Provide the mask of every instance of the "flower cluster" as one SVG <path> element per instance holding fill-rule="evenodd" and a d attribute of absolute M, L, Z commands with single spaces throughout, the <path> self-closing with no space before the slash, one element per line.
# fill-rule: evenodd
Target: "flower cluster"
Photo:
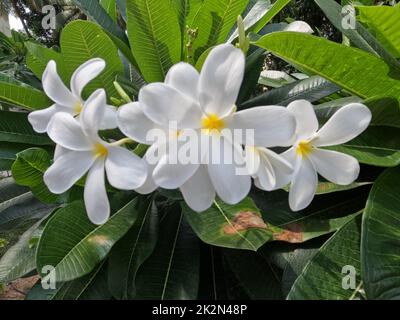
<path fill-rule="evenodd" d="M 311 203 L 317 189 L 318 173 L 326 179 L 340 185 L 351 184 L 358 176 L 360 168 L 357 160 L 348 155 L 320 148 L 341 144 L 353 139 L 367 128 L 371 120 L 371 113 L 367 107 L 361 104 L 351 104 L 339 109 L 321 129 L 312 105 L 304 100 L 295 101 L 286 108 L 279 106 L 260 106 L 238 112 L 235 104 L 244 78 L 245 58 L 243 52 L 228 43 L 212 49 L 200 73 L 188 63 L 178 63 L 169 70 L 164 83 L 153 83 L 141 88 L 138 101 L 124 105 L 117 110 L 107 104 L 106 93 L 101 89 L 95 91 L 85 102 L 81 97 L 82 89 L 105 68 L 105 63 L 99 59 L 93 59 L 81 66 L 73 75 L 71 81 L 71 90 L 67 89 L 57 74 L 55 63 L 51 60 L 43 75 L 43 85 L 45 92 L 56 103 L 48 109 L 32 112 L 28 118 L 37 132 L 46 132 L 57 145 L 53 164 L 44 174 L 44 181 L 53 193 L 64 193 L 88 172 L 85 185 L 84 199 L 88 215 L 92 222 L 100 224 L 107 220 L 110 212 L 105 183 L 105 171 L 109 184 L 118 189 L 133 190 L 143 194 L 151 193 L 159 187 L 170 189 L 179 188 L 187 204 L 194 210 L 200 212 L 209 208 L 217 196 L 228 204 L 236 204 L 245 198 L 250 191 L 252 178 L 257 187 L 267 191 L 279 189 L 291 184 L 289 195 L 290 208 L 295 211 L 303 209 Z M 126 140 L 118 142 L 103 141 L 98 134 L 98 130 L 118 127 L 130 139 L 150 146 L 143 159 L 121 146 Z M 197 154 L 191 161 L 182 161 L 179 156 L 188 152 Z M 287 150 L 281 154 L 272 151 L 273 147 L 283 147 Z M 155 139 L 155 132 L 162 133 Z"/>

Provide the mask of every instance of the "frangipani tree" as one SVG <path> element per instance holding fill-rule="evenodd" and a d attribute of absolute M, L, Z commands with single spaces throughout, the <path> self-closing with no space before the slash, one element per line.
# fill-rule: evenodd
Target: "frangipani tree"
<path fill-rule="evenodd" d="M 46 292 L 39 281 L 27 298 L 72 299 L 194 299 L 198 298 L 313 299 L 393 298 L 399 295 L 400 284 L 396 283 L 397 269 L 392 267 L 397 258 L 399 204 L 397 200 L 399 165 L 400 78 L 395 31 L 389 32 L 383 24 L 399 14 L 400 7 L 357 7 L 356 29 L 341 29 L 346 41 L 341 45 L 311 34 L 313 28 L 302 22 L 275 25 L 269 22 L 291 1 L 203 0 L 172 1 L 136 0 L 100 2 L 79 0 L 75 2 L 91 21 L 77 20 L 66 25 L 61 32 L 60 52 L 28 41 L 26 64 L 42 83 L 42 90 L 16 80 L 4 74 L 0 76 L 0 100 L 29 112 L 0 111 L 0 165 L 13 173 L 0 187 L 5 202 L 0 217 L 0 228 L 11 228 L 22 221 L 31 221 L 30 227 L 0 260 L 0 281 L 6 283 L 32 272 L 38 273 L 44 281 L 56 281 L 56 290 Z M 223 150 L 227 132 L 237 129 L 254 130 L 253 143 L 231 143 L 241 165 L 214 163 L 202 153 L 198 163 L 179 165 L 171 162 L 171 153 L 165 152 L 153 163 L 150 156 L 165 144 L 179 141 L 190 130 L 197 136 L 217 143 L 207 150 Z M 280 70 L 262 71 L 267 51 L 283 59 L 299 70 L 287 75 Z M 335 2 L 316 0 L 333 24 L 340 28 L 342 7 Z M 349 265 L 356 271 L 356 288 L 342 288 L 342 268 Z M 155 128 L 167 135 L 161 144 L 150 142 L 147 133 Z M 260 95 L 257 89 L 259 82 L 273 88 Z M 125 23 L 114 19 L 117 11 Z M 372 10 L 383 10 L 378 18 Z M 241 175 L 236 175 L 238 167 L 244 170 Z"/>

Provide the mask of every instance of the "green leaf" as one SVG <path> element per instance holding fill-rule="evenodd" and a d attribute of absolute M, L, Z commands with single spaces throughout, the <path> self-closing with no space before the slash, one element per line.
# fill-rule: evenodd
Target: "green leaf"
<path fill-rule="evenodd" d="M 17 184 L 24 186 L 30 187 L 34 195 L 40 200 L 46 203 L 56 202 L 59 196 L 51 193 L 48 189 L 43 180 L 43 175 L 51 163 L 50 155 L 44 150 L 39 148 L 30 148 L 18 154 L 17 158 L 12 167 L 12 174 Z"/>
<path fill-rule="evenodd" d="M 278 88 L 274 89 L 243 103 L 240 107 L 240 109 L 245 109 L 256 106 L 269 105 L 279 105 L 286 106 L 296 100 L 305 99 L 311 102 L 315 102 L 340 90 L 340 87 L 318 76 L 312 76 L 312 77 L 294 82 Z"/>
<path fill-rule="evenodd" d="M 53 145 L 52 141 L 45 135 L 36 133 L 28 121 L 27 117 L 27 113 L 17 112 L 4 111 L 0 111 L 0 141 L 17 143 L 21 143 L 35 145 Z"/>
<path fill-rule="evenodd" d="M 42 203 L 35 199 L 29 189 L 16 184 L 12 177 L 0 180 L 0 232 L 13 230 L 23 223 L 29 221 L 33 222 L 42 218 L 50 212 L 54 207 Z"/>
<path fill-rule="evenodd" d="M 109 259 L 109 264 L 108 279 L 109 287 L 115 299 L 130 299 L 134 298 L 136 294 L 135 281 L 138 270 L 143 263 L 147 260 L 154 250 L 157 242 L 158 234 L 158 219 L 157 208 L 151 198 L 144 201 L 140 202 L 138 207 L 139 215 L 135 223 L 125 236 L 117 243 L 111 252 Z"/>
<path fill-rule="evenodd" d="M 16 244 L 15 244 L 1 257 L 0 262 L 0 283 L 7 283 L 16 279 L 20 278 L 35 269 L 35 248 L 31 248 L 30 244 L 30 240 L 39 226 L 41 222 L 38 222 L 35 224 L 25 232 L 22 235 Z"/>
<path fill-rule="evenodd" d="M 123 66 L 118 54 L 118 50 L 114 43 L 100 27 L 93 23 L 88 21 L 77 20 L 70 23 L 63 29 L 60 40 L 67 76 L 70 79 L 74 71 L 82 64 L 88 60 L 94 58 L 102 58 L 106 63 L 106 68 L 102 73 L 88 84 L 84 92 L 86 97 L 96 89 L 103 88 L 107 91 L 109 97 L 118 95 L 113 83 L 117 75 L 123 73 Z M 91 0 L 90 3 L 96 3 Z"/>
<path fill-rule="evenodd" d="M 393 168 L 386 171 L 380 176 L 374 185 L 369 196 L 362 224 L 362 237 L 361 250 L 362 272 L 366 294 L 368 299 L 399 299 L 400 295 L 400 280 L 399 276 L 400 268 L 400 255 L 399 251 L 400 241 L 400 200 L 398 196 L 400 189 L 398 182 L 400 178 L 400 168 Z"/>
<path fill-rule="evenodd" d="M 173 7 L 167 1 L 149 0 L 132 0 L 127 2 L 127 28 L 129 40 L 132 50 L 133 55 L 146 81 L 151 82 L 163 81 L 170 67 L 181 60 L 181 53 L 182 47 L 181 32 L 178 17 Z"/>
<path fill-rule="evenodd" d="M 265 243 L 273 238 L 271 229 L 270 231 L 262 218 L 259 210 L 250 198 L 247 198 L 235 206 L 225 204 L 221 201 L 216 201 L 211 208 L 201 213 L 196 212 L 192 210 L 183 202 L 181 204 L 183 211 L 191 226 L 201 240 L 209 244 L 229 248 L 251 250 L 255 251 Z"/>
<path fill-rule="evenodd" d="M 265 61 L 265 51 L 259 48 L 247 57 L 246 62 L 246 66 L 244 78 L 237 102 L 239 104 L 244 101 L 248 99 L 253 93 L 258 83 L 259 78 Z"/>
<path fill-rule="evenodd" d="M 340 229 L 324 244 L 307 264 L 302 272 L 293 285 L 287 299 L 292 300 L 351 300 L 356 298 L 362 284 L 360 277 L 360 249 L 361 215 L 360 214 Z M 343 267 L 348 266 L 355 271 L 353 284 L 349 279 L 353 275 L 348 273 Z M 351 286 L 348 290 L 343 284 Z"/>
<path fill-rule="evenodd" d="M 106 11 L 98 1 L 88 0 L 72 0 L 92 21 L 94 21 L 104 29 L 111 33 L 115 36 L 119 38 L 123 41 L 127 43 L 125 32 L 113 21 L 112 17 L 109 16 Z"/>
<path fill-rule="evenodd" d="M 17 143 L 0 142 L 0 171 L 10 171 L 13 164 L 17 157 L 17 154 L 33 146 L 29 145 Z"/>
<path fill-rule="evenodd" d="M 385 49 L 376 39 L 363 25 L 356 21 L 354 21 L 356 27 L 344 27 L 343 22 L 347 20 L 344 15 L 342 6 L 337 3 L 333 0 L 314 0 L 317 4 L 336 28 L 345 35 L 350 42 L 357 47 L 363 50 L 382 57 L 390 64 L 397 68 L 400 68 L 400 63 L 392 56 L 390 52 Z M 350 17 L 351 12 L 345 13 Z"/>
<path fill-rule="evenodd" d="M 192 45 L 192 51 L 194 54 L 195 62 L 199 58 L 204 51 L 211 47 L 222 43 L 226 41 L 229 34 L 236 22 L 237 18 L 245 9 L 249 1 L 250 0 L 204 0 L 202 4 L 194 16 L 192 21 L 189 21 L 188 25 L 192 29 L 198 28 L 198 34 Z"/>
<path fill-rule="evenodd" d="M 160 229 L 157 244 L 154 251 L 150 257 L 145 261 L 137 272 L 135 286 L 136 284 L 137 294 L 135 298 L 140 299 L 165 300 L 174 300 L 197 299 L 199 283 L 199 266 L 200 262 L 199 245 L 199 241 L 183 218 L 183 214 L 179 211 L 179 206 L 174 206 L 171 211 L 167 211 L 160 221 Z"/>
<path fill-rule="evenodd" d="M 285 60 L 301 70 L 310 74 L 317 74 L 359 96 L 363 98 L 370 98 L 384 95 L 394 97 L 400 100 L 400 73 L 396 72 L 381 59 L 375 56 L 357 49 L 338 44 L 325 39 L 306 34 L 294 32 L 277 32 L 266 35 L 254 44 L 270 51 L 277 56 Z"/>
<path fill-rule="evenodd" d="M 32 110 L 40 109 L 48 107 L 51 103 L 48 97 L 41 91 L 36 89 L 5 75 L 6 74 L 0 74 L 0 102 L 2 101 L 11 104 L 27 109 Z"/>
<path fill-rule="evenodd" d="M 277 272 L 269 262 L 256 253 L 247 251 L 224 249 L 223 254 L 233 272 L 239 281 L 240 285 L 251 299 L 258 300 L 277 300 L 282 299 L 281 284 L 281 279 Z"/>
<path fill-rule="evenodd" d="M 257 33 L 262 30 L 265 25 L 266 25 L 292 1 L 289 0 L 279 0 L 275 1 L 272 7 L 266 12 L 264 16 L 255 23 L 252 27 L 247 30 L 251 32 Z"/>
<path fill-rule="evenodd" d="M 264 17 L 267 12 L 271 9 L 272 5 L 270 0 L 258 0 L 250 9 L 246 15 L 243 20 L 245 31 L 250 30 L 248 29 L 252 27 Z M 230 43 L 237 39 L 239 35 L 238 31 L 237 27 L 230 37 L 227 42 Z M 254 1 L 251 1 L 248 6 L 248 7 L 252 5 Z"/>
<path fill-rule="evenodd" d="M 356 6 L 358 20 L 365 25 L 370 32 L 374 34 L 377 38 L 388 50 L 395 58 L 400 58 L 400 6 L 393 7 L 387 6 Z"/>
<path fill-rule="evenodd" d="M 116 24 L 117 21 L 117 11 L 116 0 L 100 0 L 100 5 L 104 8 L 107 13 Z"/>
<path fill-rule="evenodd" d="M 365 204 L 370 188 L 369 184 L 350 190 L 346 191 L 317 195 L 311 204 L 307 209 L 297 212 L 291 211 L 288 204 L 288 192 L 281 190 L 267 192 L 256 189 L 252 190 L 250 196 L 261 211 L 265 222 L 279 228 L 283 228 L 286 233 L 273 235 L 277 238 L 291 237 L 298 242 L 313 238 L 317 235 L 327 234 L 336 230 L 350 219 L 352 215 L 356 214 L 365 208 Z"/>
<path fill-rule="evenodd" d="M 111 300 L 111 294 L 107 286 L 107 269 L 105 263 L 102 263 L 94 269 L 90 274 L 72 281 L 56 285 L 56 289 L 43 289 L 40 279 L 35 285 L 27 294 L 26 300 Z"/>
<path fill-rule="evenodd" d="M 371 53 L 376 54 L 375 50 L 371 47 L 359 33 L 357 30 L 358 25 L 354 28 L 347 27 L 347 28 L 343 27 L 343 22 L 345 18 L 343 15 L 343 10 L 342 6 L 333 0 L 314 0 L 316 3 L 322 10 L 335 27 L 348 38 L 351 42 L 353 44 L 357 47 L 363 50 Z"/>
<path fill-rule="evenodd" d="M 26 42 L 25 47 L 27 48 L 28 52 L 26 60 L 27 65 L 36 76 L 40 79 L 42 78 L 42 75 L 47 65 L 50 60 L 54 60 L 57 65 L 57 71 L 61 78 L 66 82 L 70 79 L 66 77 L 67 73 L 65 70 L 64 62 L 61 53 L 57 52 L 56 51 L 40 45 L 33 42 Z"/>
<path fill-rule="evenodd" d="M 137 207 L 137 199 L 135 198 L 117 212 L 104 224 L 100 226 L 93 225 L 89 220 L 86 213 L 83 202 L 74 202 L 61 209 L 50 219 L 45 228 L 39 242 L 37 253 L 37 266 L 39 274 L 43 267 L 48 265 L 53 266 L 57 282 L 63 282 L 73 280 L 83 276 L 91 272 L 96 266 L 100 262 L 104 259 L 116 242 L 123 237 L 136 220 L 138 214 Z"/>

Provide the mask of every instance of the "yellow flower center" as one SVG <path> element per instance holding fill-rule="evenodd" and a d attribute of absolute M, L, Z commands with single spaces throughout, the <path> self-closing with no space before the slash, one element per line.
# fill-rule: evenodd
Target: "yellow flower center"
<path fill-rule="evenodd" d="M 80 114 L 83 108 L 83 106 L 81 102 L 77 102 L 75 105 L 74 110 L 76 114 Z"/>
<path fill-rule="evenodd" d="M 220 119 L 216 114 L 211 114 L 206 117 L 202 119 L 202 128 L 206 133 L 217 132 L 219 133 L 221 130 L 225 128 L 225 124 L 224 120 Z"/>
<path fill-rule="evenodd" d="M 108 150 L 105 146 L 100 143 L 96 143 L 94 147 L 93 152 L 94 153 L 96 158 L 101 157 L 106 157 L 108 154 Z"/>
<path fill-rule="evenodd" d="M 297 155 L 302 157 L 306 157 L 313 152 L 313 148 L 310 142 L 308 141 L 300 141 L 297 147 L 296 151 Z"/>

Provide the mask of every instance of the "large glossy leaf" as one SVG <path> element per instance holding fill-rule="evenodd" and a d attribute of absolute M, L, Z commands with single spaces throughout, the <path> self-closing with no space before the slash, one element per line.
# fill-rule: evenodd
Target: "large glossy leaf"
<path fill-rule="evenodd" d="M 54 207 L 42 203 L 35 199 L 35 198 L 28 188 L 20 186 L 15 183 L 14 179 L 10 177 L 0 180 L 0 232 L 12 230 L 20 224 L 25 223 L 30 220 L 33 222 L 42 218 L 51 211 Z"/>
<path fill-rule="evenodd" d="M 51 160 L 49 154 L 45 150 L 37 148 L 30 148 L 18 154 L 17 158 L 12 167 L 12 174 L 17 184 L 29 187 L 37 198 L 44 202 L 49 203 L 56 202 L 59 196 L 52 194 L 48 189 L 43 180 L 43 174 L 51 164 Z"/>
<path fill-rule="evenodd" d="M 342 6 L 333 0 L 315 0 L 318 6 L 323 10 L 325 14 L 335 27 L 347 37 L 351 44 L 361 49 L 384 58 L 388 62 L 396 68 L 400 68 L 400 64 L 382 44 L 361 24 L 352 17 L 355 21 L 346 21 L 347 17 L 352 13 L 343 10 Z M 343 12 L 347 15 L 345 17 Z"/>
<path fill-rule="evenodd" d="M 357 25 L 355 29 L 348 26 L 344 27 L 345 18 L 343 15 L 343 11 L 342 6 L 333 0 L 314 0 L 318 6 L 322 9 L 324 13 L 336 28 L 346 36 L 351 42 L 353 44 L 357 47 L 371 53 L 376 54 L 375 50 L 369 45 L 365 39 L 361 36 L 357 30 Z"/>
<path fill-rule="evenodd" d="M 386 171 L 381 175 L 374 185 L 371 191 L 363 219 L 361 252 L 362 270 L 363 279 L 365 284 L 365 289 L 368 299 L 400 299 L 400 253 L 399 249 L 400 243 L 400 201 L 399 196 L 400 188 L 399 184 L 400 174 L 400 168 L 393 168 Z"/>
<path fill-rule="evenodd" d="M 169 209 L 161 219 L 160 224 L 160 229 L 157 244 L 153 253 L 142 265 L 137 272 L 135 285 L 137 290 L 135 299 L 143 299 L 170 300 L 195 299 L 197 298 L 199 283 L 199 266 L 200 260 L 199 249 L 199 242 L 196 236 L 187 224 L 178 206 L 174 206 L 171 211 Z"/>
<path fill-rule="evenodd" d="M 262 30 L 264 26 L 272 20 L 276 15 L 280 13 L 280 11 L 286 7 L 290 2 L 290 0 L 276 0 L 273 4 L 273 6 L 260 18 L 254 25 L 249 28 L 249 31 L 256 33 L 257 33 Z"/>
<path fill-rule="evenodd" d="M 87 0 L 73 0 L 76 5 L 89 17 L 103 28 L 117 37 L 126 42 L 127 42 L 126 36 L 124 32 L 114 21 L 107 13 L 106 9 L 103 8 L 99 1 Z M 111 1 L 111 4 L 113 1 L 115 6 L 115 0 Z M 110 2 L 109 0 L 105 2 Z"/>
<path fill-rule="evenodd" d="M 55 289 L 43 289 L 40 279 L 35 285 L 27 294 L 26 300 L 111 300 L 111 294 L 107 286 L 107 270 L 106 263 L 102 263 L 94 269 L 90 274 L 75 280 L 69 282 L 57 284 Z"/>
<path fill-rule="evenodd" d="M 253 26 L 262 19 L 272 6 L 271 1 L 269 0 L 257 0 L 247 13 L 243 20 L 244 26 L 246 31 Z M 239 35 L 237 27 L 230 37 L 227 42 L 233 42 Z M 252 1 L 249 4 L 249 6 L 253 4 Z"/>
<path fill-rule="evenodd" d="M 23 276 L 35 269 L 35 248 L 30 247 L 30 241 L 41 222 L 38 222 L 35 224 L 25 232 L 21 236 L 17 243 L 12 246 L 0 259 L 0 283 L 7 283 Z"/>
<path fill-rule="evenodd" d="M 215 202 L 211 208 L 201 213 L 201 214 L 192 210 L 184 203 L 181 204 L 186 217 L 194 230 L 201 240 L 209 244 L 229 248 L 243 249 L 256 251 L 260 247 L 266 242 L 272 240 L 272 232 L 265 223 L 262 218 L 259 210 L 250 198 L 247 198 L 237 205 L 228 205 L 220 201 Z"/>
<path fill-rule="evenodd" d="M 16 143 L 0 142 L 0 171 L 10 171 L 13 164 L 17 157 L 17 154 L 33 146 L 29 145 Z"/>
<path fill-rule="evenodd" d="M 181 60 L 181 51 L 182 45 L 180 25 L 174 7 L 169 4 L 169 1 L 147 0 L 131 0 L 127 2 L 127 28 L 129 40 L 132 50 L 133 55 L 136 60 L 142 74 L 147 82 L 152 82 L 163 81 L 170 67 Z"/>
<path fill-rule="evenodd" d="M 273 266 L 259 254 L 253 252 L 228 249 L 224 249 L 223 253 L 232 271 L 238 279 L 240 285 L 251 299 L 260 300 L 277 300 L 282 299 L 281 284 L 280 276 Z"/>
<path fill-rule="evenodd" d="M 245 109 L 256 106 L 269 105 L 279 105 L 286 106 L 296 100 L 305 99 L 311 102 L 315 102 L 340 90 L 341 88 L 319 76 L 313 76 L 306 79 L 296 81 L 279 88 L 273 89 L 263 94 L 243 103 L 240 107 L 241 109 Z"/>
<path fill-rule="evenodd" d="M 218 44 L 225 42 L 238 17 L 244 10 L 250 0 L 204 0 L 201 6 L 196 13 L 192 20 L 188 24 L 191 29 L 195 29 L 198 28 L 198 34 L 192 45 L 192 51 L 196 62 L 200 55 L 209 48 Z"/>
<path fill-rule="evenodd" d="M 0 102 L 4 102 L 24 108 L 30 110 L 41 109 L 49 106 L 51 102 L 45 94 L 41 91 L 27 85 L 8 76 L 4 74 L 0 74 Z"/>
<path fill-rule="evenodd" d="M 57 70 L 62 79 L 68 84 L 67 72 L 65 70 L 64 63 L 62 55 L 54 50 L 40 45 L 33 42 L 26 42 L 25 45 L 28 51 L 26 61 L 27 65 L 36 76 L 40 79 L 42 78 L 42 75 L 47 65 L 50 60 L 54 60 L 57 65 Z"/>
<path fill-rule="evenodd" d="M 357 19 L 366 26 L 388 50 L 396 58 L 400 58 L 400 7 L 398 6 L 393 7 L 387 6 L 357 6 Z"/>
<path fill-rule="evenodd" d="M 324 244 L 307 264 L 302 272 L 293 285 L 287 299 L 292 300 L 307 300 L 311 299 L 318 300 L 351 300 L 357 297 L 362 284 L 360 274 L 360 250 L 361 216 L 359 215 L 340 229 Z M 354 287 L 348 288 L 342 284 L 350 284 L 350 282 L 345 276 L 351 277 L 353 275 L 342 271 L 345 266 L 349 268 L 353 268 L 355 278 Z"/>
<path fill-rule="evenodd" d="M 252 190 L 250 196 L 254 201 L 262 213 L 264 220 L 268 223 L 286 230 L 292 230 L 292 233 L 288 232 L 282 235 L 274 235 L 280 238 L 284 235 L 290 237 L 300 240 L 304 237 L 310 239 L 310 233 L 315 232 L 320 235 L 328 233 L 336 230 L 346 222 L 354 215 L 365 208 L 365 204 L 370 189 L 370 185 L 365 185 L 352 190 L 318 195 L 307 209 L 297 212 L 291 211 L 288 204 L 288 193 L 282 190 L 267 192 L 256 189 Z"/>
<path fill-rule="evenodd" d="M 85 90 L 86 96 L 98 88 L 105 88 L 109 96 L 118 96 L 117 92 L 113 84 L 117 75 L 123 73 L 123 66 L 118 54 L 118 50 L 114 43 L 98 25 L 88 21 L 77 20 L 70 23 L 62 30 L 60 41 L 65 67 L 67 73 L 67 77 L 70 78 L 75 70 L 82 64 L 88 60 L 94 58 L 101 58 L 105 60 L 106 64 L 105 70 L 97 77 L 89 83 Z"/>
<path fill-rule="evenodd" d="M 245 73 L 238 99 L 237 100 L 237 104 L 247 100 L 253 93 L 258 83 L 259 78 L 265 61 L 265 51 L 259 48 L 256 50 L 246 58 L 246 64 Z"/>
<path fill-rule="evenodd" d="M 0 111 L 0 141 L 17 143 L 21 143 L 35 145 L 53 145 L 52 141 L 45 135 L 36 133 L 28 121 L 27 117 L 27 113 L 17 112 L 4 111 Z"/>
<path fill-rule="evenodd" d="M 400 73 L 395 71 L 381 59 L 373 55 L 354 48 L 332 42 L 328 40 L 310 35 L 293 32 L 275 32 L 267 35 L 261 38 L 256 44 L 292 64 L 304 72 L 311 74 L 317 74 L 359 96 L 363 98 L 386 95 L 400 99 Z"/>
<path fill-rule="evenodd" d="M 135 223 L 125 236 L 116 244 L 111 253 L 109 259 L 109 264 L 108 279 L 109 287 L 115 299 L 129 299 L 134 298 L 136 294 L 135 281 L 137 272 L 141 265 L 147 260 L 154 250 L 157 242 L 158 234 L 158 222 L 159 218 L 157 213 L 157 209 L 151 197 L 145 201 L 141 201 L 138 207 L 139 215 Z"/>
<path fill-rule="evenodd" d="M 116 0 L 100 0 L 99 2 L 102 7 L 103 7 L 107 14 L 111 17 L 114 22 L 117 22 L 117 7 Z"/>
<path fill-rule="evenodd" d="M 96 266 L 100 262 L 104 259 L 114 245 L 129 229 L 133 224 L 138 216 L 137 205 L 137 199 L 135 198 L 117 212 L 104 224 L 100 226 L 93 225 L 88 218 L 83 203 L 79 201 L 72 203 L 58 211 L 49 221 L 46 225 L 39 243 L 37 253 L 37 264 L 38 272 L 43 275 L 41 270 L 45 266 L 53 266 L 57 282 L 63 282 L 73 280 L 90 273 Z"/>

